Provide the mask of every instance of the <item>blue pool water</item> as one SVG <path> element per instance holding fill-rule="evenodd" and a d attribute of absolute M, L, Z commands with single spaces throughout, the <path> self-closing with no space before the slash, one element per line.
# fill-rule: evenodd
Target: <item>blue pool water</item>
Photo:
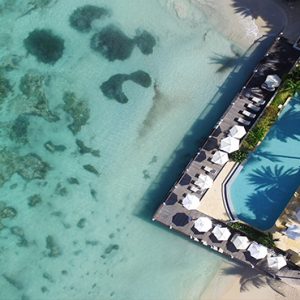
<path fill-rule="evenodd" d="M 300 182 L 300 97 L 294 97 L 287 105 L 284 109 L 275 125 L 271 129 L 266 138 L 259 147 L 250 157 L 246 164 L 232 184 L 230 190 L 232 204 L 234 211 L 238 217 L 240 219 L 259 229 L 264 230 L 271 228 L 284 209 Z"/>

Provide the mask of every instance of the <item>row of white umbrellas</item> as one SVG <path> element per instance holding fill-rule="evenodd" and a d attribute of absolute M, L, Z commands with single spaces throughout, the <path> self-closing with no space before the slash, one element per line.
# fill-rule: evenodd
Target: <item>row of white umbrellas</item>
<path fill-rule="evenodd" d="M 229 160 L 228 153 L 231 153 L 238 150 L 239 148 L 240 143 L 239 139 L 241 139 L 246 133 L 246 131 L 244 127 L 239 125 L 234 125 L 229 131 L 229 136 L 225 138 L 222 139 L 220 145 L 220 150 L 216 151 L 213 156 L 212 158 L 212 162 L 217 163 L 215 164 L 223 165 Z"/>
<path fill-rule="evenodd" d="M 237 250 L 245 250 L 247 249 L 252 257 L 258 260 L 266 257 L 268 253 L 268 248 L 262 245 L 255 242 L 250 243 L 247 237 L 239 235 L 235 235 L 231 240 L 231 241 Z M 211 219 L 207 217 L 199 217 L 194 223 L 195 229 L 200 232 L 208 232 L 213 226 Z M 224 241 L 228 240 L 231 235 L 230 230 L 226 227 L 222 227 L 221 225 L 217 225 L 213 228 L 212 233 L 218 241 Z M 281 255 L 276 256 L 268 256 L 267 261 L 270 268 L 276 269 L 280 269 L 286 265 L 286 259 Z"/>

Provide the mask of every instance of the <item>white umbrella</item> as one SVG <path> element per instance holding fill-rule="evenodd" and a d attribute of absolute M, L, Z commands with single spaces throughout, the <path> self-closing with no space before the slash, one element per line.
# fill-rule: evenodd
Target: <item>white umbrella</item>
<path fill-rule="evenodd" d="M 216 151 L 213 156 L 211 160 L 212 160 L 212 162 L 220 165 L 224 165 L 229 159 L 229 158 L 227 153 L 222 151 Z"/>
<path fill-rule="evenodd" d="M 288 237 L 294 240 L 299 240 L 300 238 L 300 227 L 294 224 L 294 225 L 288 227 L 288 228 L 285 232 Z"/>
<path fill-rule="evenodd" d="M 268 265 L 270 268 L 279 270 L 280 269 L 287 265 L 287 263 L 285 259 L 282 255 L 278 255 L 280 256 L 276 256 L 274 257 L 270 256 L 267 258 L 268 264 Z"/>
<path fill-rule="evenodd" d="M 235 125 L 230 129 L 229 134 L 230 136 L 235 138 L 240 139 L 246 134 L 246 131 L 244 127 L 245 126 Z"/>
<path fill-rule="evenodd" d="M 264 246 L 256 242 L 252 242 L 247 250 L 249 251 L 251 256 L 256 259 L 260 259 L 264 258 L 267 254 L 268 253 L 268 249 Z"/>
<path fill-rule="evenodd" d="M 280 85 L 281 81 L 280 77 L 278 75 L 274 74 L 275 75 L 268 75 L 266 78 L 265 83 L 268 87 L 273 88 L 278 87 Z"/>
<path fill-rule="evenodd" d="M 231 153 L 238 150 L 239 148 L 239 140 L 233 137 L 229 136 L 221 140 L 220 149 L 228 153 Z"/>
<path fill-rule="evenodd" d="M 199 203 L 199 198 L 194 195 L 188 194 L 187 194 L 185 198 L 184 198 L 182 202 L 183 206 L 189 210 L 196 209 L 198 207 Z"/>
<path fill-rule="evenodd" d="M 231 233 L 227 227 L 221 227 L 220 225 L 216 225 L 213 230 L 212 232 L 216 238 L 220 241 L 223 241 L 228 240 L 231 234 Z"/>
<path fill-rule="evenodd" d="M 205 232 L 209 231 L 212 227 L 212 220 L 207 217 L 199 217 L 194 223 L 194 227 L 195 227 L 197 231 L 201 232 Z"/>
<path fill-rule="evenodd" d="M 195 185 L 196 185 L 203 190 L 206 189 L 210 188 L 211 187 L 213 183 L 213 179 L 209 176 L 208 175 L 200 174 L 200 175 L 196 182 L 195 180 Z"/>
<path fill-rule="evenodd" d="M 236 249 L 241 250 L 245 250 L 249 245 L 250 244 L 248 238 L 244 236 L 236 235 L 231 241 L 234 245 Z"/>

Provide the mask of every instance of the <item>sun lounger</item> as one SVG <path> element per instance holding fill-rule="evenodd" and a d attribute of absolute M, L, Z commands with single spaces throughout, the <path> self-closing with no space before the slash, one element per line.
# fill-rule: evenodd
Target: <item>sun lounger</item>
<path fill-rule="evenodd" d="M 250 125 L 251 122 L 242 118 L 238 118 L 237 121 L 238 122 L 241 124 L 245 125 L 246 126 Z"/>
<path fill-rule="evenodd" d="M 252 104 L 253 103 L 250 103 L 246 105 L 246 107 L 253 111 L 258 112 L 260 109 L 261 108 L 257 106 Z"/>
<path fill-rule="evenodd" d="M 199 190 L 200 189 L 194 186 L 191 186 L 190 189 L 192 192 L 198 192 Z"/>
<path fill-rule="evenodd" d="M 215 173 L 216 171 L 216 170 L 208 166 L 206 166 L 204 167 L 204 171 L 206 171 L 208 173 Z"/>
<path fill-rule="evenodd" d="M 242 114 L 250 118 L 254 119 L 256 116 L 257 115 L 249 112 L 250 111 L 244 110 L 243 109 Z"/>
<path fill-rule="evenodd" d="M 260 105 L 264 105 L 265 103 L 265 101 L 260 98 L 256 97 L 252 97 L 252 99 L 251 99 L 255 104 Z"/>

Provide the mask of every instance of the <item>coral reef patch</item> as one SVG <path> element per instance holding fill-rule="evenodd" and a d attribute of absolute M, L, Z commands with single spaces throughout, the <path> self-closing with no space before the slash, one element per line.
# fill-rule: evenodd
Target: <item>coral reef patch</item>
<path fill-rule="evenodd" d="M 64 49 L 64 40 L 58 36 L 53 34 L 51 30 L 41 29 L 35 29 L 34 31 L 30 32 L 28 36 L 24 41 L 24 45 L 26 49 L 31 55 L 35 56 L 38 61 L 48 64 L 54 64 L 62 57 Z"/>
<path fill-rule="evenodd" d="M 132 39 L 126 35 L 117 27 L 113 25 L 109 25 L 104 28 L 99 32 L 94 34 L 91 39 L 90 48 L 101 54 L 110 61 L 119 60 L 125 60 L 130 57 L 131 54 L 135 45 L 140 49 L 143 54 L 147 55 L 151 54 L 156 43 L 155 38 L 148 32 L 144 30 L 140 32 Z"/>
<path fill-rule="evenodd" d="M 47 174 L 50 169 L 49 165 L 40 158 L 37 154 L 31 153 L 27 154 L 23 156 L 19 156 L 17 153 L 6 148 L 0 149 L 0 188 L 7 181 L 11 178 L 12 175 L 16 173 L 20 175 L 25 181 L 30 181 L 36 179 L 45 179 Z"/>
<path fill-rule="evenodd" d="M 125 81 L 130 80 L 146 88 L 150 86 L 152 81 L 151 82 L 151 78 L 148 73 L 147 73 L 143 71 L 139 70 L 130 74 L 117 74 L 112 76 L 105 82 L 100 86 L 100 88 L 103 93 L 106 97 L 110 99 L 114 99 L 120 103 L 124 104 L 128 102 L 128 98 L 127 97 L 124 93 L 122 89 L 122 86 Z"/>
<path fill-rule="evenodd" d="M 79 99 L 78 100 L 74 92 L 65 92 L 63 96 L 64 106 L 63 105 L 63 110 L 68 113 L 72 117 L 73 121 L 68 127 L 72 132 L 74 135 L 78 133 L 81 129 L 81 127 L 85 125 L 87 122 L 90 116 L 90 112 L 87 101 Z"/>
<path fill-rule="evenodd" d="M 87 32 L 91 30 L 91 26 L 93 21 L 97 19 L 101 19 L 105 17 L 110 16 L 110 14 L 108 10 L 104 8 L 92 5 L 85 5 L 83 6 L 78 8 L 74 10 L 69 19 L 69 20 L 71 27 L 81 32 Z"/>
<path fill-rule="evenodd" d="M 4 101 L 7 96 L 8 98 L 9 93 L 12 91 L 12 87 L 9 81 L 5 76 L 0 73 L 0 103 L 1 105 Z"/>
<path fill-rule="evenodd" d="M 100 174 L 95 167 L 90 164 L 85 164 L 87 165 L 83 165 L 83 168 L 89 172 L 94 174 L 98 176 L 100 175 Z"/>
<path fill-rule="evenodd" d="M 24 144 L 28 142 L 27 137 L 28 127 L 30 123 L 29 120 L 28 116 L 25 114 L 20 114 L 13 122 L 11 127 L 9 135 L 10 139 L 15 141 L 19 143 L 23 143 Z"/>
<path fill-rule="evenodd" d="M 59 120 L 59 117 L 52 112 L 49 108 L 48 100 L 46 96 L 45 89 L 46 82 L 48 78 L 36 71 L 31 70 L 22 77 L 20 81 L 19 88 L 23 95 L 19 95 L 11 101 L 17 111 L 28 114 L 41 117 L 50 122 L 55 122 Z"/>
<path fill-rule="evenodd" d="M 46 238 L 46 247 L 49 251 L 48 250 L 47 256 L 52 257 L 57 257 L 61 255 L 62 254 L 61 250 L 55 240 L 53 236 L 49 235 Z"/>
<path fill-rule="evenodd" d="M 119 60 L 124 60 L 128 58 L 131 54 L 135 44 L 133 40 L 125 35 L 120 29 L 112 25 L 110 25 L 101 30 L 100 32 L 93 35 L 90 43 L 91 49 L 92 49 L 100 53 L 107 59 L 110 61 Z"/>
<path fill-rule="evenodd" d="M 137 31 L 137 34 L 134 40 L 136 44 L 136 45 L 144 55 L 148 55 L 153 53 L 153 49 L 156 44 L 156 40 L 155 39 L 148 31 L 144 30 L 142 31 Z"/>

